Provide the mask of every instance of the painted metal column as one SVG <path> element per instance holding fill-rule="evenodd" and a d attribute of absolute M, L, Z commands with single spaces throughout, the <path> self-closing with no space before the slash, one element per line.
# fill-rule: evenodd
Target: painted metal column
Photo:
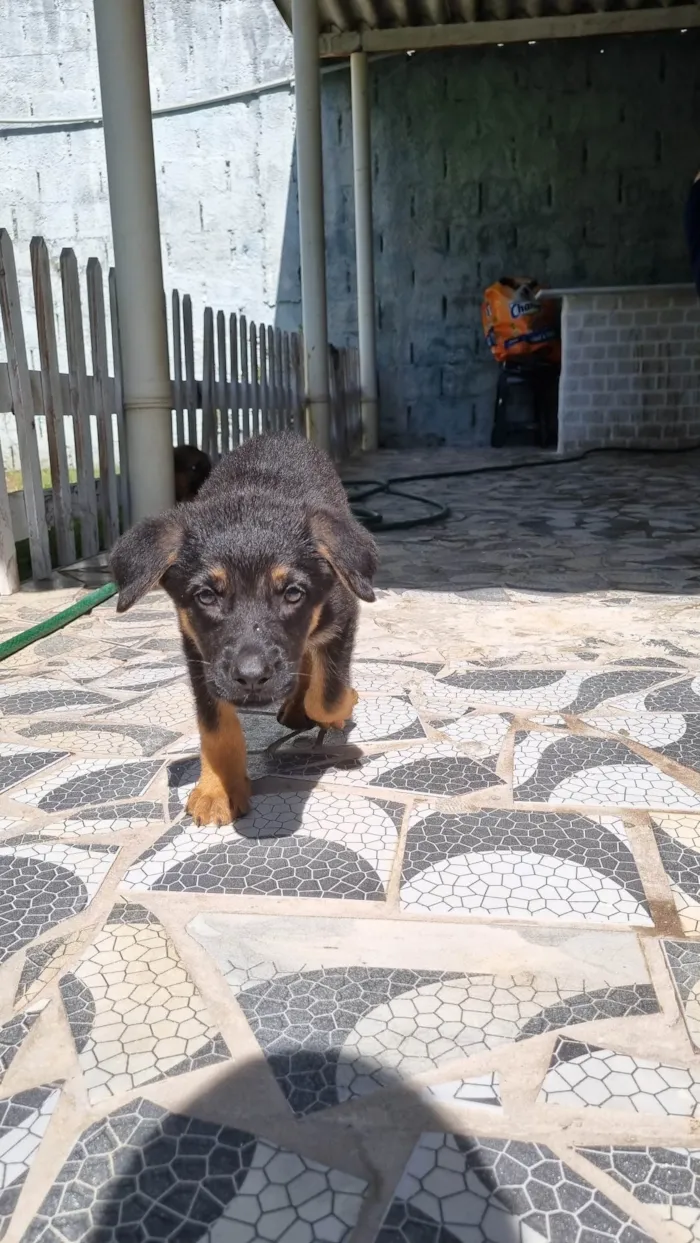
<path fill-rule="evenodd" d="M 132 521 L 160 512 L 174 503 L 174 480 L 169 365 L 145 25 L 143 0 L 94 0 L 97 46 L 120 325 L 124 400 Z"/>
<path fill-rule="evenodd" d="M 319 50 L 318 0 L 292 0 L 296 118 L 296 134 L 301 262 L 302 314 L 305 350 L 305 366 L 310 432 L 311 438 L 326 451 L 330 446 L 330 409 L 323 187 L 320 66 Z"/>
<path fill-rule="evenodd" d="M 363 448 L 369 452 L 378 448 L 378 390 L 377 375 L 372 203 L 371 129 L 368 64 L 366 52 L 356 52 L 351 55 L 351 81 L 356 256 L 357 299 Z"/>

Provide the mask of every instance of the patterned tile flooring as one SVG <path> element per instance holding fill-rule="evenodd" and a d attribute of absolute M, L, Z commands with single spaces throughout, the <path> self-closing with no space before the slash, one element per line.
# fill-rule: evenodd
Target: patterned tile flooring
<path fill-rule="evenodd" d="M 395 577 L 412 560 L 422 589 L 451 529 L 386 545 L 391 585 L 363 615 L 353 681 L 361 696 L 352 724 L 344 731 L 291 737 L 268 711 L 245 715 L 253 790 L 251 812 L 235 826 L 195 828 L 184 808 L 198 769 L 196 723 L 170 604 L 157 592 L 120 619 L 111 603 L 0 665 L 0 1237 L 8 1243 L 255 1243 L 667 1243 L 700 1243 L 700 633 L 692 602 L 661 575 L 653 604 L 630 588 L 551 598 L 487 587 L 470 602 L 459 557 L 444 590 L 405 590 Z M 565 546 L 567 511 L 537 492 Z M 477 501 L 455 514 L 455 529 L 475 530 Z"/>

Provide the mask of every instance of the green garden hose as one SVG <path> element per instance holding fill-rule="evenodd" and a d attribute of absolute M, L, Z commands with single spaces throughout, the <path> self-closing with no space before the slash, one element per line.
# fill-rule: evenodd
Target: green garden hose
<path fill-rule="evenodd" d="M 90 611 L 114 595 L 117 590 L 115 584 L 109 583 L 87 594 L 73 605 L 0 643 L 0 661 L 4 660 L 22 649 L 64 627 L 74 620 Z"/>

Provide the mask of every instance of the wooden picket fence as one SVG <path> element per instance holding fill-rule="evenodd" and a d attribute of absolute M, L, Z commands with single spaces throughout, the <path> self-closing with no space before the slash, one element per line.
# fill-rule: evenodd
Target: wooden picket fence
<path fill-rule="evenodd" d="M 0 435 L 0 596 L 19 589 L 17 543 L 27 538 L 33 580 L 49 579 L 52 571 L 109 549 L 130 520 L 127 453 L 122 395 L 119 319 L 113 268 L 107 275 L 109 316 L 106 311 L 104 274 L 98 259 L 89 259 L 84 277 L 89 329 L 90 372 L 85 339 L 80 275 L 74 251 L 66 247 L 60 257 L 62 320 L 57 319 L 48 249 L 43 238 L 35 237 L 30 246 L 39 370 L 29 368 L 25 332 L 12 240 L 6 230 L 0 229 L 0 308 L 7 362 L 0 362 L 0 412 L 11 412 L 16 436 Z M 251 437 L 289 428 L 307 434 L 302 335 L 247 321 L 247 316 L 204 308 L 200 377 L 195 361 L 195 338 L 191 297 L 171 293 L 171 378 L 174 444 L 192 444 L 204 449 L 214 460 Z M 330 349 L 331 451 L 338 461 L 359 450 L 362 441 L 358 353 L 355 349 Z M 23 491 L 8 493 L 6 478 L 9 457 L 17 449 Z M 51 487 L 43 487 L 41 450 L 45 436 Z M 67 370 L 59 369 L 59 347 L 63 351 Z"/>
<path fill-rule="evenodd" d="M 246 316 L 205 307 L 203 323 L 202 372 L 201 386 L 195 377 L 193 322 L 191 297 L 173 290 L 171 305 L 171 353 L 173 377 L 174 435 L 175 444 L 196 444 L 214 460 L 251 437 L 287 429 L 306 434 L 305 392 L 303 374 L 303 337 L 299 334 L 248 321 Z M 338 462 L 360 449 L 362 441 L 359 364 L 359 352 L 354 348 L 336 349 L 332 346 L 329 352 L 331 411 L 331 453 Z"/>

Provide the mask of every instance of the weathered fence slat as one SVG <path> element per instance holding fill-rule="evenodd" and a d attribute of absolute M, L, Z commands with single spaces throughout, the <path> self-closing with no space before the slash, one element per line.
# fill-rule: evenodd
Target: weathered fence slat
<path fill-rule="evenodd" d="M 179 290 L 173 290 L 171 302 L 172 308 L 172 349 L 173 371 L 173 390 L 176 430 L 176 442 L 178 446 L 185 444 L 183 392 L 182 357 L 180 303 Z"/>
<path fill-rule="evenodd" d="M 329 345 L 328 356 L 329 379 L 330 451 L 333 458 L 337 458 L 338 450 L 337 417 L 338 412 L 337 391 L 337 375 L 336 352 L 333 347 Z"/>
<path fill-rule="evenodd" d="M 119 451 L 119 501 L 121 508 L 122 526 L 123 530 L 130 525 L 130 505 L 128 451 L 123 395 L 121 339 L 117 297 L 115 268 L 110 268 L 108 275 L 108 282 L 114 375 L 114 407 L 116 416 Z"/>
<path fill-rule="evenodd" d="M 282 407 L 282 382 L 280 350 L 281 346 L 281 338 L 278 342 L 276 329 L 269 327 L 268 332 L 268 351 L 272 359 L 271 373 L 272 377 L 274 410 L 273 423 L 273 431 L 279 431 L 283 426 L 281 413 Z"/>
<path fill-rule="evenodd" d="M 36 433 L 32 395 L 13 248 L 10 237 L 5 229 L 0 229 L 0 304 L 8 363 L 8 369 L 13 408 L 15 414 L 33 575 L 37 579 L 49 579 L 52 571 L 41 470 Z"/>
<path fill-rule="evenodd" d="M 6 596 L 16 593 L 20 588 L 20 581 L 8 491 L 2 452 L 0 447 L 0 596 Z"/>
<path fill-rule="evenodd" d="M 94 556 L 99 550 L 99 542 L 92 439 L 90 420 L 91 399 L 88 391 L 80 285 L 76 256 L 71 248 L 63 248 L 60 261 L 68 367 L 68 379 L 76 457 L 78 504 L 81 538 L 81 553 L 84 558 Z"/>
<path fill-rule="evenodd" d="M 277 354 L 277 344 L 275 330 L 271 327 L 267 327 L 267 342 L 269 365 L 271 401 L 271 414 L 270 431 L 275 432 L 280 431 L 280 375 L 279 360 Z"/>
<path fill-rule="evenodd" d="M 339 371 L 340 391 L 340 411 L 341 415 L 340 434 L 340 452 L 342 457 L 348 456 L 349 448 L 349 427 L 348 418 L 350 411 L 350 395 L 346 388 L 350 371 L 348 350 L 341 350 L 340 355 L 340 367 Z"/>
<path fill-rule="evenodd" d="M 282 342 L 282 361 L 284 396 L 284 426 L 291 430 L 294 426 L 294 404 L 292 384 L 290 345 L 290 333 L 284 332 Z"/>
<path fill-rule="evenodd" d="M 87 282 L 93 377 L 93 390 L 98 432 L 98 443 L 100 467 L 100 500 L 104 527 L 103 536 L 106 548 L 110 548 L 118 537 L 120 532 L 111 406 L 108 389 L 108 367 L 103 278 L 101 265 L 98 259 L 90 258 L 87 265 Z"/>
<path fill-rule="evenodd" d="M 267 365 L 267 386 L 268 392 L 265 428 L 266 433 L 274 432 L 276 415 L 275 408 L 275 384 L 274 361 L 274 338 L 267 327 L 261 324 L 259 329 L 260 345 L 261 353 L 264 347 Z"/>
<path fill-rule="evenodd" d="M 69 565 L 76 560 L 75 542 L 72 524 L 71 490 L 65 436 L 64 416 L 59 369 L 49 257 L 44 238 L 34 236 L 30 244 L 30 252 L 40 363 L 43 410 L 46 420 L 53 499 L 54 521 L 59 565 Z"/>
<path fill-rule="evenodd" d="M 218 373 L 218 393 L 217 402 L 219 410 L 220 424 L 221 448 L 222 454 L 228 453 L 230 447 L 229 424 L 229 409 L 230 391 L 228 383 L 227 360 L 226 319 L 224 312 L 219 310 L 217 314 L 216 323 L 217 329 Z"/>
<path fill-rule="evenodd" d="M 290 349 L 294 391 L 294 404 L 296 412 L 295 421 L 295 430 L 301 434 L 306 434 L 306 412 L 304 399 L 303 358 L 302 335 L 294 333 L 291 339 Z"/>
<path fill-rule="evenodd" d="M 87 264 L 87 291 L 93 376 L 87 373 L 79 272 L 73 251 L 63 250 L 60 266 L 68 366 L 67 376 L 59 371 L 56 321 L 48 251 L 42 237 L 33 239 L 31 250 L 40 371 L 29 371 L 12 243 L 6 231 L 0 231 L 0 305 L 9 361 L 0 367 L 0 399 L 16 418 L 33 577 L 37 580 L 51 575 L 50 550 L 35 417 L 40 412 L 46 419 L 59 564 L 68 564 L 76 558 L 74 519 L 79 517 L 82 557 L 93 557 L 101 546 L 109 549 L 129 520 L 129 483 L 117 290 L 114 269 L 108 272 L 109 324 L 106 317 L 103 270 L 95 258 Z M 173 441 L 201 446 L 213 459 L 251 437 L 291 428 L 308 435 L 302 336 L 264 323 L 248 323 L 246 316 L 204 309 L 201 366 L 196 360 L 191 297 L 172 291 L 172 343 Z M 331 443 L 336 458 L 355 451 L 361 441 L 358 350 L 331 350 Z M 18 576 L 5 478 L 0 479 L 0 594 L 15 590 Z M 71 417 L 78 487 L 70 488 L 71 438 L 64 419 Z M 93 415 L 96 419 L 100 485 L 98 493 L 95 472 Z M 114 377 L 110 378 L 108 348 L 111 339 Z"/>
<path fill-rule="evenodd" d="M 236 313 L 231 313 L 229 320 L 230 372 L 231 376 L 230 393 L 231 419 L 231 448 L 236 447 L 240 443 L 241 437 L 239 418 L 239 412 L 241 404 L 241 386 L 239 380 L 238 347 L 238 326 Z"/>
<path fill-rule="evenodd" d="M 242 396 L 241 400 L 242 412 L 242 441 L 247 441 L 251 435 L 251 394 L 249 376 L 247 319 L 245 315 L 240 315 L 239 320 L 240 347 L 241 384 Z"/>
<path fill-rule="evenodd" d="M 250 371 L 252 434 L 259 435 L 265 430 L 260 419 L 260 391 L 259 372 L 258 339 L 256 324 L 252 321 L 249 326 Z"/>
<path fill-rule="evenodd" d="M 284 406 L 283 376 L 282 363 L 282 341 L 281 330 L 271 329 L 271 338 L 273 345 L 275 396 L 275 430 L 278 432 L 284 428 L 284 416 L 283 412 Z"/>
<path fill-rule="evenodd" d="M 358 349 L 352 349 L 353 372 L 352 381 L 353 415 L 352 427 L 353 431 L 353 438 L 351 448 L 352 452 L 358 452 L 362 447 L 363 436 L 362 425 L 361 386 L 360 359 Z"/>
<path fill-rule="evenodd" d="M 285 429 L 289 427 L 290 412 L 289 355 L 288 334 L 280 331 L 279 354 L 280 380 L 280 414 L 281 426 Z"/>
<path fill-rule="evenodd" d="M 268 433 L 271 429 L 270 387 L 269 378 L 266 333 L 263 325 L 261 325 L 259 335 L 259 383 L 258 388 L 260 408 L 260 429 L 262 433 Z M 251 325 L 252 330 L 255 325 Z"/>
<path fill-rule="evenodd" d="M 216 460 L 217 454 L 217 445 L 214 404 L 215 398 L 214 359 L 214 333 L 212 308 L 206 307 L 204 311 L 203 332 L 202 395 L 202 449 L 209 455 L 212 460 Z"/>
<path fill-rule="evenodd" d="M 194 446 L 198 445 L 197 428 L 197 390 L 195 374 L 193 322 L 191 297 L 184 294 L 182 303 L 185 365 L 185 391 L 188 414 L 187 440 L 190 445 Z"/>

